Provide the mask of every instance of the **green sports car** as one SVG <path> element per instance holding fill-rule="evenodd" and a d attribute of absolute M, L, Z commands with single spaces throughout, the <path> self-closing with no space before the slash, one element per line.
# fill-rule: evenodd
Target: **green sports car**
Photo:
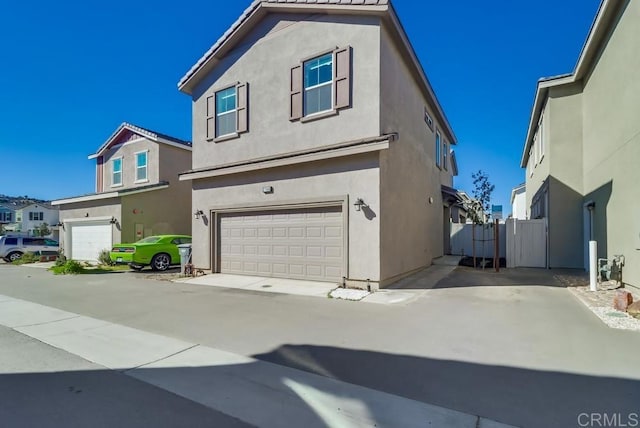
<path fill-rule="evenodd" d="M 180 257 L 177 244 L 191 244 L 191 236 L 181 235 L 159 235 L 155 236 L 150 236 L 131 244 L 118 244 L 114 245 L 110 253 L 110 257 L 111 261 L 117 264 L 128 264 L 133 270 L 141 270 L 144 266 L 149 266 L 154 270 L 163 271 L 168 269 L 172 265 L 180 264 Z"/>

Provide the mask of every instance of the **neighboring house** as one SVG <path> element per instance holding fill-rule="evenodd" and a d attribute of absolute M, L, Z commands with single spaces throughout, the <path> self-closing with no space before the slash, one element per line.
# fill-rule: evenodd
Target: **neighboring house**
<path fill-rule="evenodd" d="M 623 275 L 625 283 L 640 287 L 640 200 L 637 195 L 640 175 L 640 73 L 640 2 L 627 0 L 604 0 L 601 5 L 573 73 L 539 81 L 520 167 L 526 168 L 526 190 L 529 218 L 547 218 L 549 241 L 549 267 L 588 268 L 588 240 L 595 240 L 598 244 L 598 257 L 609 258 L 619 254 L 624 255 L 626 259 Z"/>
<path fill-rule="evenodd" d="M 527 211 L 526 188 L 526 183 L 523 183 L 513 188 L 511 194 L 511 203 L 512 207 L 511 218 L 522 220 L 527 220 Z"/>
<path fill-rule="evenodd" d="M 39 230 L 45 223 L 50 232 L 46 236 L 58 240 L 58 234 L 59 212 L 58 208 L 46 203 L 33 203 L 16 209 L 16 222 L 14 230 L 18 232 L 24 232 L 31 236 L 40 236 Z"/>
<path fill-rule="evenodd" d="M 193 186 L 193 258 L 196 266 L 218 272 L 338 282 L 370 288 L 382 287 L 427 265 L 444 253 L 443 224 L 449 213 L 443 202 L 442 185 L 451 187 L 454 173 L 451 147 L 457 140 L 390 2 L 383 0 L 326 2 L 256 0 L 179 82 L 179 89 L 193 98 L 193 169 L 179 176 Z"/>
<path fill-rule="evenodd" d="M 131 242 L 153 234 L 191 234 L 191 190 L 189 184 L 178 182 L 178 174 L 191 166 L 191 143 L 127 123 L 123 123 L 89 159 L 96 160 L 96 193 L 56 200 L 51 203 L 60 207 L 60 221 L 64 227 L 61 233 L 61 245 L 66 256 L 78 260 L 96 260 L 100 251 L 111 248 L 114 243 Z"/>
<path fill-rule="evenodd" d="M 0 204 L 0 223 L 3 227 L 3 228 L 7 225 L 12 223 L 15 222 L 15 208 L 12 207 L 8 205 Z"/>

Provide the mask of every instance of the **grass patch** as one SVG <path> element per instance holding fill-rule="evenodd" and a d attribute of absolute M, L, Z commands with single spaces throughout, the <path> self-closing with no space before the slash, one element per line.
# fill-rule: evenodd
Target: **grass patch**
<path fill-rule="evenodd" d="M 56 275 L 67 275 L 69 274 L 74 275 L 83 273 L 85 270 L 84 266 L 81 263 L 74 260 L 67 260 L 62 263 L 55 263 L 57 264 L 49 269 Z"/>
<path fill-rule="evenodd" d="M 12 262 L 13 265 L 17 265 L 30 264 L 35 263 L 40 261 L 40 257 L 32 253 L 24 253 L 21 258 L 18 259 Z"/>

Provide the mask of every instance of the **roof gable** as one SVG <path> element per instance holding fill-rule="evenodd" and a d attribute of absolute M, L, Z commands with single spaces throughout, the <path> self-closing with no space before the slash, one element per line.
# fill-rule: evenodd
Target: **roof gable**
<path fill-rule="evenodd" d="M 191 142 L 183 140 L 125 122 L 123 122 L 96 152 L 88 157 L 90 160 L 102 155 L 106 151 L 118 145 L 122 144 L 142 138 L 158 143 L 163 143 L 185 150 L 191 151 Z"/>
<path fill-rule="evenodd" d="M 400 49 L 410 69 L 416 76 L 419 84 L 423 89 L 426 98 L 432 100 L 438 117 L 451 144 L 457 144 L 457 139 L 449 122 L 422 67 L 403 27 L 399 20 L 390 0 L 254 0 L 250 5 L 213 45 L 187 72 L 178 83 L 178 90 L 190 95 L 199 82 L 214 69 L 227 53 L 240 43 L 263 18 L 269 13 L 316 14 L 339 15 L 371 15 L 383 18 L 383 22 L 390 28 L 399 43 Z"/>

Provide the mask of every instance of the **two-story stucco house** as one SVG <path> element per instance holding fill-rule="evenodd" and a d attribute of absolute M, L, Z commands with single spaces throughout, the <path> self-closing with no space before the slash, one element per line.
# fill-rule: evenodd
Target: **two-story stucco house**
<path fill-rule="evenodd" d="M 191 143 L 124 122 L 89 159 L 96 161 L 96 193 L 56 200 L 51 203 L 60 207 L 60 221 L 64 230 L 60 230 L 61 247 L 67 257 L 77 260 L 96 260 L 100 251 L 111 248 L 114 243 L 132 242 L 153 234 L 191 234 L 191 190 L 189 184 L 178 182 L 178 173 L 191 167 Z"/>
<path fill-rule="evenodd" d="M 389 1 L 255 1 L 178 83 L 179 89 L 193 98 L 193 168 L 179 176 L 193 187 L 193 256 L 195 265 L 217 272 L 337 282 L 376 289 L 431 264 L 433 259 L 444 255 L 443 228 L 450 215 L 443 203 L 442 186 L 452 187 L 453 174 L 451 146 L 458 141 Z"/>
<path fill-rule="evenodd" d="M 624 282 L 640 287 L 640 203 L 638 188 L 640 177 L 640 83 L 640 2 L 627 0 L 603 0 L 574 70 L 571 74 L 539 80 L 520 167 L 526 168 L 526 193 L 530 218 L 546 218 L 548 222 L 548 258 L 550 267 L 588 268 L 588 240 L 595 240 L 598 244 L 598 257 L 609 258 L 619 254 L 624 255 L 627 261 L 623 271 Z"/>
<path fill-rule="evenodd" d="M 59 221 L 59 209 L 46 203 L 31 203 L 16 210 L 15 219 L 16 222 L 14 230 L 20 232 L 24 232 L 30 235 L 39 235 L 39 230 L 45 223 L 50 232 L 47 236 L 57 239 L 59 238 L 57 225 Z"/>

